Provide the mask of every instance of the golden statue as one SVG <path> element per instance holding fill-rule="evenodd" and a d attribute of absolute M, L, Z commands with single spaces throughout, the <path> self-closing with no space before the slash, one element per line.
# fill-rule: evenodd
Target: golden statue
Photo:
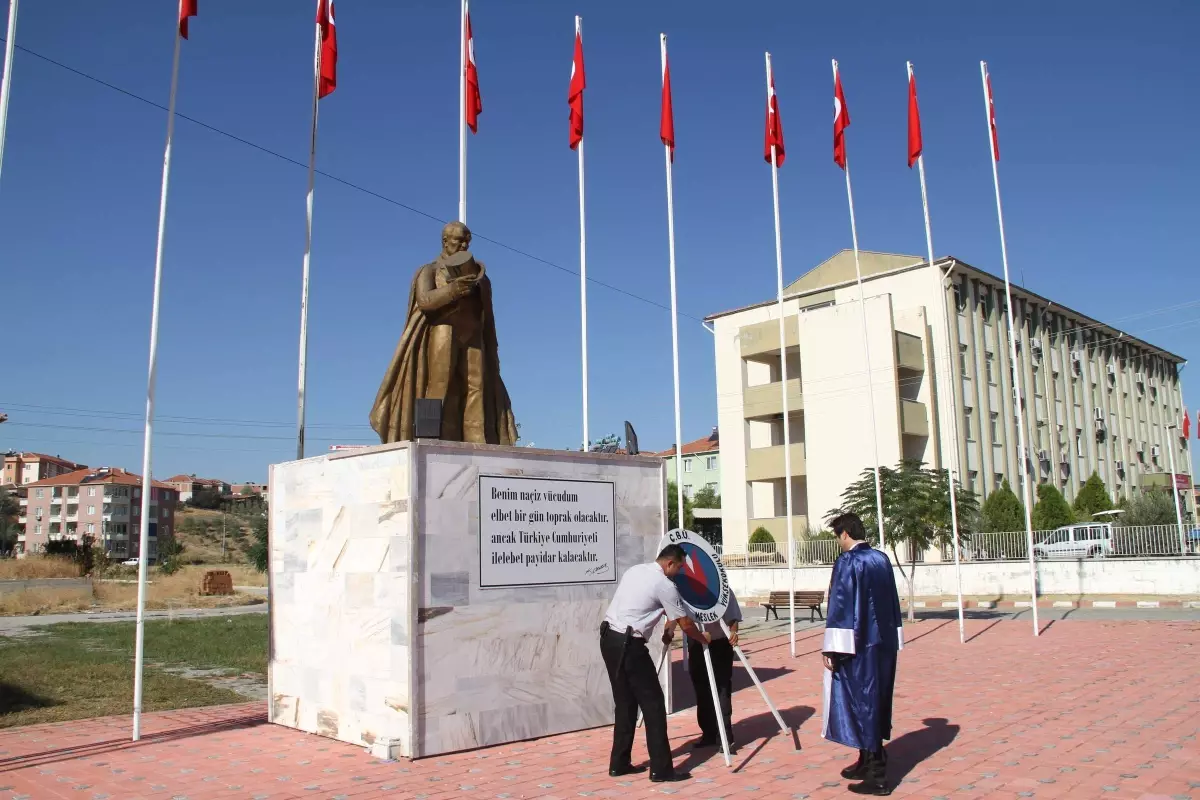
<path fill-rule="evenodd" d="M 413 440 L 416 399 L 437 399 L 442 401 L 441 440 L 514 446 L 518 435 L 508 393 L 500 375 L 491 286 L 483 264 L 475 261 L 468 250 L 472 235 L 465 224 L 451 221 L 442 231 L 442 252 L 435 261 L 419 268 L 412 282 L 406 325 L 370 414 L 371 425 L 383 443 Z"/>

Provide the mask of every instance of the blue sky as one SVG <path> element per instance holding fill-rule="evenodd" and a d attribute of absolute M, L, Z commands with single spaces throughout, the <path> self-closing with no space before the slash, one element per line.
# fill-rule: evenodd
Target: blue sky
<path fill-rule="evenodd" d="M 585 21 L 589 275 L 648 302 L 594 284 L 589 293 L 593 437 L 635 423 L 644 447 L 664 448 L 674 439 L 663 157 L 658 138 L 658 32 L 670 35 L 677 142 L 675 177 L 684 439 L 705 436 L 716 417 L 712 340 L 699 321 L 704 315 L 772 297 L 775 283 L 769 168 L 763 163 L 764 49 L 772 50 L 789 157 L 780 177 L 786 277 L 792 279 L 851 242 L 841 174 L 831 159 L 831 57 L 838 57 L 853 123 L 847 135 L 862 248 L 924 254 L 918 184 L 905 162 L 905 60 L 917 65 L 936 251 L 998 273 L 1000 262 L 978 61 L 988 59 L 995 90 L 1012 276 L 1038 292 L 1188 357 L 1194 353 L 1200 317 L 1195 291 L 1199 169 L 1194 39 L 1200 8 L 1189 2 L 826 4 L 632 3 L 479 0 L 471 10 L 485 111 L 469 144 L 469 222 L 477 233 L 561 266 L 561 270 L 481 240 L 473 247 L 494 277 L 503 372 L 525 440 L 549 448 L 576 445 L 580 430 L 576 156 L 567 148 L 567 89 L 575 12 Z M 11 421 L 0 428 L 0 448 L 37 449 L 86 462 L 139 468 L 164 112 L 18 50 L 0 192 L 0 304 L 7 354 L 0 400 Z M 451 0 L 344 0 L 339 3 L 339 89 L 322 103 L 318 168 L 423 212 L 424 216 L 323 177 L 317 180 L 309 362 L 310 454 L 334 443 L 371 441 L 366 415 L 403 326 L 411 274 L 437 252 L 440 223 L 457 212 L 458 10 Z M 268 464 L 294 455 L 295 393 L 306 170 L 183 120 L 176 126 L 161 328 L 156 471 L 263 480 Z M 286 0 L 203 0 L 181 60 L 179 112 L 302 162 L 308 154 L 313 4 Z M 142 97 L 166 104 L 175 8 L 163 0 L 124 0 L 120 16 L 101 3 L 23 4 L 17 44 Z M 1184 395 L 1200 408 L 1200 380 L 1186 368 Z"/>

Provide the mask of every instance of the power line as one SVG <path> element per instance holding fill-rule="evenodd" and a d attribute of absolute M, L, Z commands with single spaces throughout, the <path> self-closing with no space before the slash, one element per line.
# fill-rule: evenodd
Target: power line
<path fill-rule="evenodd" d="M 15 49 L 59 68 L 159 110 L 170 111 L 166 106 L 45 55 L 16 44 Z M 314 171 L 325 178 L 439 224 L 444 224 L 450 221 L 333 174 L 318 169 Z M 308 169 L 307 164 L 245 138 L 176 111 L 176 117 L 192 124 L 295 166 Z M 493 238 L 472 231 L 472 238 L 484 241 L 540 264 L 579 278 L 578 272 L 514 246 Z M 592 277 L 587 277 L 588 282 L 666 311 L 670 312 L 669 306 Z M 703 318 L 680 311 L 680 316 L 702 323 Z"/>

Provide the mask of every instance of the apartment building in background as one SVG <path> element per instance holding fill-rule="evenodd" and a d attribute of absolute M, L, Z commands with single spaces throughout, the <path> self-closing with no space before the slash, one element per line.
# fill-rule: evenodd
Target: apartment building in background
<path fill-rule="evenodd" d="M 721 489 L 726 547 L 745 542 L 749 532 L 762 525 L 780 541 L 786 539 L 785 480 L 792 480 L 795 531 L 821 526 L 846 487 L 875 462 L 890 466 L 910 457 L 944 469 L 955 461 L 962 484 L 984 498 L 1007 479 L 1020 496 L 1022 469 L 1035 485 L 1053 483 L 1070 500 L 1095 470 L 1115 497 L 1129 497 L 1149 484 L 1168 484 L 1172 456 L 1180 486 L 1193 485 L 1192 462 L 1180 428 L 1185 411 L 1178 374 L 1185 359 L 1032 292 L 1013 286 L 1017 357 L 1012 364 L 1003 280 L 952 257 L 930 263 L 917 256 L 860 252 L 865 301 L 860 306 L 852 251 L 842 251 L 784 289 L 785 340 L 781 347 L 776 299 L 713 315 L 720 439 L 723 443 Z M 782 369 L 787 364 L 790 442 L 783 442 Z M 1016 404 L 1022 408 L 1027 452 L 1019 455 Z M 1193 492 L 1180 492 L 1193 519 L 1197 510 Z M 792 475 L 784 474 L 784 446 L 791 449 Z M 874 425 L 866 380 L 869 349 Z M 867 316 L 867 351 L 863 345 L 862 308 Z M 1021 393 L 1014 388 L 1014 375 L 1020 375 Z M 951 396 L 957 412 L 951 425 Z"/>
<path fill-rule="evenodd" d="M 691 498 L 703 488 L 710 488 L 720 494 L 720 446 L 718 429 L 714 428 L 709 436 L 684 444 L 680 451 L 683 471 L 682 489 L 686 497 Z M 676 465 L 674 444 L 658 454 L 665 462 L 669 481 L 676 481 Z"/>
<path fill-rule="evenodd" d="M 34 452 L 25 452 L 9 451 L 4 454 L 3 465 L 0 471 L 0 486 L 17 487 L 84 468 L 85 466 L 62 458 Z"/>
<path fill-rule="evenodd" d="M 231 493 L 231 484 L 218 479 L 211 479 L 199 478 L 194 475 L 187 475 L 179 474 L 163 481 L 178 492 L 180 502 L 187 502 L 198 492 L 206 490 L 212 490 L 223 496 Z"/>
<path fill-rule="evenodd" d="M 18 522 L 22 527 L 16 546 L 18 556 L 41 551 L 49 541 L 59 539 L 79 539 L 86 534 L 113 559 L 138 557 L 143 482 L 141 476 L 115 467 L 83 469 L 34 482 L 22 487 Z M 159 537 L 170 537 L 175 528 L 174 513 L 179 497 L 177 489 L 155 480 L 151 489 L 149 559 L 156 560 Z"/>

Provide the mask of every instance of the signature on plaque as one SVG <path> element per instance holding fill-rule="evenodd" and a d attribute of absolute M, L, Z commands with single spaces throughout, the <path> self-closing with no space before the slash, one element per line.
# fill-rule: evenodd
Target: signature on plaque
<path fill-rule="evenodd" d="M 595 567 L 591 568 L 584 573 L 587 575 L 594 575 L 601 574 L 605 573 L 609 571 L 609 565 L 605 563 Z"/>

